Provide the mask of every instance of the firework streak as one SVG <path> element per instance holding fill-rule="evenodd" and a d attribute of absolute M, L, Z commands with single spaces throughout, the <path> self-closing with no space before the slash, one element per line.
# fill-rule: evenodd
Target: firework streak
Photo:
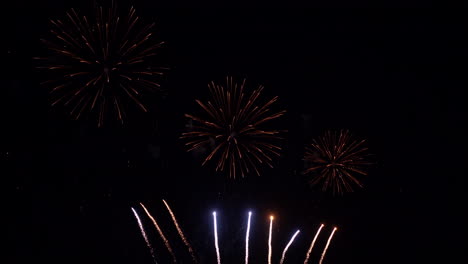
<path fill-rule="evenodd" d="M 330 235 L 325 247 L 322 254 L 320 259 L 319 264 L 322 264 L 324 258 L 327 250 L 329 246 L 331 241 L 334 234 L 337 229 L 336 227 L 335 227 Z"/>
<path fill-rule="evenodd" d="M 193 250 L 190 244 L 184 235 L 184 234 L 178 223 L 174 214 L 166 201 L 164 199 L 162 200 L 171 216 L 172 219 L 175 226 L 177 230 L 179 235 L 184 243 L 187 247 L 192 257 L 193 261 L 197 263 L 199 261 L 197 261 Z"/>
<path fill-rule="evenodd" d="M 321 231 L 324 226 L 325 225 L 321 224 L 315 235 L 307 252 L 306 257 L 304 261 L 304 264 L 307 264 L 309 260 L 310 256 L 311 253 L 317 239 Z"/>
<path fill-rule="evenodd" d="M 248 216 L 247 228 L 246 235 L 246 241 L 245 258 L 245 264 L 248 264 L 248 260 L 249 254 L 248 255 L 249 241 L 249 236 L 250 228 L 251 218 L 252 212 L 249 211 Z"/>
<path fill-rule="evenodd" d="M 139 203 L 154 225 L 172 258 L 173 262 L 177 264 L 176 254 L 170 244 L 169 241 L 154 217 L 150 213 L 143 203 Z M 163 200 L 181 239 L 187 247 L 192 257 L 193 263 L 198 263 L 198 261 L 195 257 L 194 251 L 188 241 L 178 223 L 175 216 L 167 202 Z M 217 212 L 213 210 L 213 224 L 214 246 L 217 260 L 217 264 L 221 264 L 221 257 L 220 242 L 218 234 L 218 225 Z M 132 207 L 131 207 L 139 226 L 142 235 L 149 249 L 154 262 L 158 264 L 155 256 L 155 251 L 150 242 L 137 211 Z M 247 220 L 245 238 L 245 258 L 244 263 L 249 264 L 249 249 L 252 212 L 249 210 Z M 268 239 L 268 256 L 267 263 L 272 264 L 273 253 L 272 238 L 274 216 L 270 215 Z M 313 249 L 319 238 L 321 232 L 325 224 L 321 224 L 317 230 L 305 256 L 304 264 L 308 264 Z M 291 237 L 282 252 L 279 264 L 285 263 L 289 248 L 290 248 L 296 239 L 300 232 L 298 229 Z M 320 258 L 319 264 L 322 264 L 332 240 L 337 230 L 335 226 L 329 236 Z M 181 258 L 179 255 L 179 262 Z"/>
<path fill-rule="evenodd" d="M 214 230 L 215 247 L 217 256 L 217 263 L 220 264 L 221 264 L 221 261 L 219 247 L 218 242 L 217 225 L 216 212 L 213 212 Z"/>
<path fill-rule="evenodd" d="M 272 229 L 274 217 L 272 216 L 270 216 L 270 223 L 269 230 L 268 247 L 268 264 L 271 264 L 272 252 L 272 247 L 271 243 L 272 241 Z"/>
<path fill-rule="evenodd" d="M 131 208 L 134 214 L 136 219 L 137 219 L 138 224 L 145 241 L 149 249 L 153 259 L 156 264 L 157 264 L 156 258 L 155 257 L 154 250 L 151 245 L 149 241 L 146 233 L 139 217 L 137 213 L 134 208 Z"/>
<path fill-rule="evenodd" d="M 299 234 L 300 230 L 297 230 L 290 240 L 289 243 L 288 243 L 283 251 L 282 256 L 280 262 L 280 264 L 283 264 L 285 259 L 286 254 L 288 249 L 291 245 L 298 234 Z"/>
<path fill-rule="evenodd" d="M 140 204 L 146 213 L 147 215 L 152 221 L 160 236 L 164 242 L 165 245 L 171 255 L 173 259 L 174 263 L 176 263 L 176 258 L 174 253 L 171 247 L 169 242 L 162 231 L 155 219 L 149 212 L 146 208 L 141 202 Z"/>

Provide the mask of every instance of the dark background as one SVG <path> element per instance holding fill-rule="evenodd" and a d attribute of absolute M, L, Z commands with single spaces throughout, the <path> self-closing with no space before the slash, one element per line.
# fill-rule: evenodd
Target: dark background
<path fill-rule="evenodd" d="M 224 263 L 240 263 L 243 258 L 243 243 L 247 210 L 254 210 L 251 240 L 251 263 L 266 262 L 268 214 L 275 214 L 274 255 L 275 262 L 290 236 L 298 227 L 302 232 L 288 254 L 289 263 L 300 263 L 319 223 L 327 224 L 313 257 L 315 263 L 333 225 L 339 227 L 324 263 L 462 263 L 465 230 L 465 180 L 467 107 L 466 102 L 466 27 L 460 13 L 440 11 L 436 13 L 425 10 L 397 10 L 181 9 L 169 8 L 154 1 L 132 1 L 145 22 L 156 20 L 158 38 L 167 41 L 163 60 L 171 69 L 161 82 L 168 95 L 151 101 L 151 114 L 134 114 L 124 126 L 112 124 L 98 130 L 93 120 L 71 121 L 60 108 L 49 108 L 46 88 L 39 86 L 41 74 L 35 70 L 32 58 L 44 52 L 39 39 L 48 33 L 48 18 L 61 18 L 70 7 L 90 8 L 91 1 L 48 1 L 19 2 L 3 11 L 7 17 L 4 34 L 1 110 L 1 177 L 5 180 L 7 196 L 3 210 L 8 253 L 2 263 L 60 262 L 65 263 L 151 263 L 151 259 L 130 208 L 144 202 L 167 232 L 181 260 L 189 258 L 173 227 L 161 201 L 165 198 L 172 207 L 187 236 L 205 263 L 215 263 L 211 212 L 215 209 L 219 211 L 220 241 Z M 284 154 L 276 163 L 276 169 L 265 169 L 262 176 L 231 180 L 215 174 L 210 166 L 201 169 L 198 158 L 185 151 L 178 137 L 185 129 L 184 113 L 199 111 L 193 99 L 207 97 L 207 83 L 212 80 L 222 80 L 227 74 L 246 79 L 251 88 L 259 84 L 265 85 L 265 97 L 280 96 L 278 106 L 289 111 L 278 125 L 287 130 Z M 302 169 L 303 145 L 326 130 L 348 128 L 354 135 L 366 139 L 376 162 L 364 180 L 365 188 L 353 194 L 337 197 L 322 194 L 307 185 L 307 179 L 299 173 Z M 163 246 L 148 219 L 144 217 L 144 223 L 162 263 L 169 263 Z"/>

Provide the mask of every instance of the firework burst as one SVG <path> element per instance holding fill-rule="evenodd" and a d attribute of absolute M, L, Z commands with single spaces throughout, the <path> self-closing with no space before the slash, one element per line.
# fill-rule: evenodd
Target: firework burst
<path fill-rule="evenodd" d="M 212 98 L 206 103 L 196 100 L 197 104 L 204 110 L 204 115 L 200 117 L 188 114 L 184 115 L 193 122 L 193 130 L 182 134 L 181 138 L 187 140 L 186 145 L 189 151 L 211 147 L 211 151 L 203 161 L 203 165 L 212 159 L 216 164 L 216 171 L 228 171 L 229 177 L 236 178 L 239 174 L 243 177 L 252 172 L 260 176 L 259 165 L 264 163 L 273 168 L 272 161 L 274 156 L 279 156 L 281 148 L 278 144 L 280 131 L 263 128 L 264 123 L 284 115 L 285 111 L 273 112 L 270 108 L 279 98 L 275 97 L 266 103 L 258 105 L 263 86 L 259 87 L 248 96 L 245 91 L 245 80 L 241 83 L 235 83 L 231 77 L 227 77 L 225 86 L 211 82 L 208 86 Z"/>
<path fill-rule="evenodd" d="M 51 37 L 41 40 L 49 50 L 51 54 L 46 57 L 36 57 L 40 64 L 39 68 L 47 70 L 51 75 L 49 81 L 43 82 L 50 90 L 51 102 L 52 106 L 60 104 L 69 109 L 70 116 L 74 119 L 79 119 L 86 112 L 97 116 L 99 127 L 103 124 L 104 118 L 110 117 L 118 119 L 122 124 L 126 114 L 125 109 L 128 104 L 134 104 L 143 111 L 147 112 L 147 107 L 141 102 L 142 94 L 160 91 L 160 86 L 158 82 L 165 68 L 152 66 L 152 62 L 163 42 L 154 41 L 152 31 L 155 24 L 143 25 L 132 6 L 125 15 L 120 16 L 116 7 L 113 3 L 108 9 L 98 5 L 95 9 L 95 14 L 89 17 L 79 15 L 75 8 L 68 11 L 64 19 L 51 20 Z"/>
<path fill-rule="evenodd" d="M 322 191 L 332 190 L 333 194 L 337 193 L 342 194 L 345 192 L 353 192 L 353 186 L 363 187 L 356 175 L 367 175 L 365 168 L 371 164 L 367 159 L 367 147 L 364 146 L 365 140 L 354 140 L 347 130 L 341 130 L 340 132 L 328 131 L 321 137 L 316 140 L 307 148 L 304 159 L 308 165 L 307 169 L 304 172 L 304 174 L 315 173 L 315 177 L 310 181 L 312 185 L 322 183 Z"/>

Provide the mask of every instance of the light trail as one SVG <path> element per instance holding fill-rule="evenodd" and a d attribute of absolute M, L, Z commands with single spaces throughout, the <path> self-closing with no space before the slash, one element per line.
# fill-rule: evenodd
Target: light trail
<path fill-rule="evenodd" d="M 191 255 L 194 262 L 198 263 L 193 250 L 190 244 L 186 238 L 183 232 L 178 223 L 174 214 L 166 201 L 164 199 L 162 200 L 169 212 L 176 228 L 182 240 L 187 247 Z"/>
<path fill-rule="evenodd" d="M 245 264 L 248 264 L 249 252 L 249 238 L 250 228 L 251 218 L 252 212 L 249 211 L 248 216 L 247 228 L 246 235 L 246 241 L 245 258 Z"/>
<path fill-rule="evenodd" d="M 337 229 L 337 227 L 334 227 L 334 228 L 331 234 L 330 235 L 323 252 L 319 262 L 319 264 L 322 264 L 324 258 L 327 250 L 334 234 Z"/>
<path fill-rule="evenodd" d="M 311 253 L 317 239 L 321 231 L 324 226 L 324 224 L 321 224 L 315 235 L 313 240 L 312 241 L 310 246 L 306 255 L 306 257 L 304 261 L 304 264 L 307 264 L 309 260 L 310 256 Z"/>
<path fill-rule="evenodd" d="M 165 245 L 171 255 L 173 259 L 174 264 L 175 263 L 177 262 L 176 259 L 175 255 L 172 249 L 168 240 L 164 234 L 162 230 L 155 219 L 149 212 L 145 206 L 141 203 L 140 204 L 144 210 L 147 215 L 152 221 L 160 236 L 164 242 Z"/>
<path fill-rule="evenodd" d="M 217 225 L 216 212 L 213 212 L 214 230 L 215 247 L 217 256 L 217 263 L 220 264 L 221 264 L 221 260 L 220 255 L 218 243 Z"/>
<path fill-rule="evenodd" d="M 157 264 L 156 258 L 155 257 L 154 250 L 151 245 L 149 241 L 146 233 L 144 230 L 144 228 L 140 219 L 137 213 L 133 207 L 131 208 L 134 214 L 136 219 L 137 219 L 138 224 L 143 237 L 150 251 L 152 257 L 155 263 Z"/>
<path fill-rule="evenodd" d="M 284 258 L 285 260 L 286 253 L 288 249 L 291 245 L 298 234 L 299 234 L 300 230 L 297 230 L 290 240 L 289 243 L 288 243 L 283 251 L 282 256 L 280 262 L 280 264 L 283 264 L 284 262 Z"/>
<path fill-rule="evenodd" d="M 268 264 L 271 264 L 272 250 L 271 242 L 272 238 L 272 228 L 274 217 L 272 216 L 270 216 L 270 224 L 269 231 L 268 248 Z"/>

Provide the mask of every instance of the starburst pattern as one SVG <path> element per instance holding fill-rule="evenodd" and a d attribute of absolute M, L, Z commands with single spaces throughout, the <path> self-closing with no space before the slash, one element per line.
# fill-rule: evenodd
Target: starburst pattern
<path fill-rule="evenodd" d="M 239 175 L 243 177 L 253 172 L 260 176 L 259 165 L 266 164 L 272 168 L 273 156 L 279 156 L 281 148 L 277 142 L 281 139 L 280 131 L 264 128 L 265 123 L 284 115 L 285 111 L 273 112 L 270 108 L 279 98 L 275 97 L 263 104 L 258 105 L 263 88 L 261 85 L 248 96 L 245 91 L 245 79 L 240 83 L 234 82 L 232 77 L 227 77 L 225 86 L 211 82 L 208 86 L 212 98 L 207 103 L 196 100 L 197 104 L 203 109 L 205 115 L 199 116 L 188 114 L 184 115 L 193 122 L 193 130 L 182 134 L 181 138 L 187 140 L 188 151 L 206 148 L 211 148 L 210 154 L 204 159 L 203 165 L 211 160 L 215 160 L 216 166 L 216 171 L 227 171 L 230 177 L 234 178 Z"/>
<path fill-rule="evenodd" d="M 314 176 L 310 182 L 313 185 L 321 184 L 323 192 L 330 190 L 335 194 L 342 194 L 345 192 L 352 192 L 354 186 L 363 187 L 356 175 L 367 175 L 366 169 L 371 163 L 367 160 L 368 155 L 367 152 L 368 148 L 364 146 L 366 140 L 354 140 L 348 130 L 342 130 L 338 132 L 334 131 L 328 131 L 316 140 L 306 148 L 305 159 L 307 166 L 304 174 L 313 173 Z"/>
<path fill-rule="evenodd" d="M 160 77 L 166 68 L 153 66 L 152 60 L 163 43 L 154 40 L 152 31 L 155 24 L 143 25 L 132 6 L 125 15 L 120 16 L 116 7 L 113 3 L 108 9 L 97 5 L 94 16 L 80 16 L 74 8 L 69 11 L 64 19 L 51 20 L 51 37 L 41 40 L 51 52 L 49 56 L 35 58 L 42 64 L 37 68 L 46 69 L 51 75 L 49 80 L 42 83 L 50 88 L 51 105 L 62 104 L 68 108 L 72 118 L 79 119 L 85 112 L 92 113 L 97 116 L 99 127 L 103 124 L 104 117 L 111 117 L 116 118 L 123 123 L 126 106 L 131 103 L 146 112 L 147 108 L 142 102 L 142 95 L 149 92 L 160 91 Z"/>

